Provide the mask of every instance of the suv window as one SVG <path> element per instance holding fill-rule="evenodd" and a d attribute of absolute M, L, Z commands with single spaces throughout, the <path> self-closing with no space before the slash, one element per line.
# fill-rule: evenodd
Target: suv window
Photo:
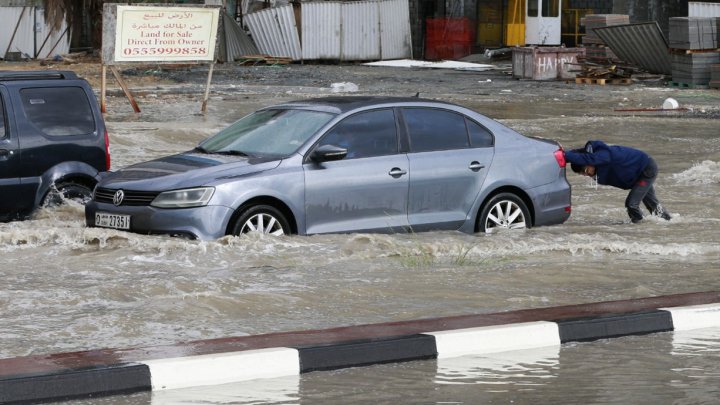
<path fill-rule="evenodd" d="M 319 145 L 336 145 L 347 149 L 348 153 L 346 159 L 388 155 L 397 153 L 398 149 L 397 133 L 394 112 L 390 109 L 385 109 L 359 113 L 345 119 L 333 128 L 321 141 Z"/>
<path fill-rule="evenodd" d="M 485 147 L 492 147 L 494 143 L 494 138 L 492 134 L 488 129 L 473 121 L 466 119 L 468 129 L 470 134 L 471 142 L 472 147 L 476 148 Z"/>
<path fill-rule="evenodd" d="M 420 152 L 438 150 L 458 149 L 469 148 L 468 132 L 466 126 L 464 116 L 456 113 L 444 110 L 424 108 L 403 108 L 403 116 L 409 131 L 410 139 L 410 148 L 412 152 Z"/>
<path fill-rule="evenodd" d="M 78 87 L 54 87 L 52 88 L 29 88 L 20 90 L 20 94 L 24 110 L 30 122 L 47 135 L 52 136 L 64 136 L 90 134 L 95 130 L 95 123 L 91 106 L 83 89 Z"/>
<path fill-rule="evenodd" d="M 4 105 L 2 96 L 0 93 L 0 139 L 5 138 L 6 136 L 6 125 L 5 120 Z"/>

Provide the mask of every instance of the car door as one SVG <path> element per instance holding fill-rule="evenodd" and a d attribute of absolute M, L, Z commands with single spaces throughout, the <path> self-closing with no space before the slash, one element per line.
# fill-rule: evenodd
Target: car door
<path fill-rule="evenodd" d="M 403 119 L 407 129 L 410 142 L 409 165 L 410 175 L 408 216 L 411 227 L 415 230 L 448 230 L 457 229 L 465 222 L 486 178 L 494 154 L 492 134 L 479 124 L 456 112 L 437 108 L 414 108 L 402 108 Z"/>
<path fill-rule="evenodd" d="M 17 135 L 10 130 L 11 116 L 9 113 L 12 111 L 8 102 L 7 92 L 4 87 L 0 87 L 0 218 L 6 218 L 23 207 L 23 202 L 20 196 L 21 186 L 20 181 L 19 170 L 21 154 L 20 153 Z"/>
<path fill-rule="evenodd" d="M 408 162 L 406 155 L 398 153 L 398 134 L 394 111 L 390 109 L 379 109 L 359 113 L 346 118 L 326 133 L 313 150 L 321 146 L 332 145 L 347 149 L 347 155 L 341 160 L 320 163 L 309 160 L 304 163 L 306 232 L 310 234 L 361 231 L 391 231 L 403 232 L 407 230 Z"/>

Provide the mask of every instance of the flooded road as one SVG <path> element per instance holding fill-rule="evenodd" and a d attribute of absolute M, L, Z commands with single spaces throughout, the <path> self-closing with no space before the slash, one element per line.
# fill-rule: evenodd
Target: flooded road
<path fill-rule="evenodd" d="M 690 331 L 661 333 L 650 336 L 631 336 L 594 342 L 566 344 L 562 346 L 503 353 L 382 365 L 306 374 L 296 377 L 270 379 L 208 387 L 162 391 L 87 401 L 77 401 L 77 405 L 94 404 L 116 405 L 179 404 L 396 404 L 400 403 L 423 404 L 662 404 L 714 404 L 720 393 L 720 328 L 709 328 Z"/>
<path fill-rule="evenodd" d="M 39 211 L 33 220 L 0 224 L 0 343 L 0 358 L 92 349 L 146 346 L 220 337 L 511 310 L 702 291 L 719 290 L 720 232 L 720 127 L 718 119 L 616 114 L 588 115 L 580 111 L 540 114 L 528 105 L 510 105 L 479 97 L 463 96 L 452 100 L 482 111 L 524 134 L 556 139 L 568 148 L 581 147 L 589 138 L 637 147 L 650 153 L 661 167 L 655 191 L 674 219 L 670 222 L 652 218 L 632 226 L 623 207 L 626 191 L 592 184 L 587 177 L 567 173 L 573 188 L 573 213 L 564 225 L 488 235 L 468 235 L 454 232 L 382 235 L 361 234 L 300 237 L 229 237 L 205 242 L 85 228 L 82 206 L 70 206 Z M 258 107 L 298 97 L 296 93 L 246 101 L 240 94 L 213 98 L 208 116 L 193 113 L 200 108 L 197 99 L 145 102 L 140 117 L 125 112 L 121 99 L 107 117 L 114 168 L 192 148 L 199 141 Z M 411 367 L 410 378 L 436 363 L 382 367 Z M 338 371 L 339 378 L 352 378 L 352 371 Z M 654 372 L 666 373 L 662 363 Z M 321 377 L 307 377 L 311 384 Z"/>

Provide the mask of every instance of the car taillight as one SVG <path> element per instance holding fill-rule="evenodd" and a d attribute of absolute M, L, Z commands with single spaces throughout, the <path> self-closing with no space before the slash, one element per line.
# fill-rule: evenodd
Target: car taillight
<path fill-rule="evenodd" d="M 109 148 L 109 136 L 107 130 L 105 130 L 104 138 L 105 142 L 106 165 L 106 170 L 109 171 L 111 166 L 111 158 Z"/>
<path fill-rule="evenodd" d="M 566 167 L 566 162 L 563 150 L 559 149 L 554 152 L 554 154 L 555 158 L 559 166 L 562 168 Z"/>

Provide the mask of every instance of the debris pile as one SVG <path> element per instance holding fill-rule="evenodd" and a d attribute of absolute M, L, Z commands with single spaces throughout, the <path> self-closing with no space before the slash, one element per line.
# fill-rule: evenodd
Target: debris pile
<path fill-rule="evenodd" d="M 620 64 L 622 63 L 609 46 L 596 34 L 595 29 L 616 25 L 629 24 L 629 16 L 622 14 L 591 14 L 585 16 L 581 21 L 586 33 L 582 39 L 582 45 L 585 50 L 585 58 L 578 58 L 577 67 L 572 71 L 577 72 L 575 82 L 579 84 L 631 84 L 632 67 Z"/>
<path fill-rule="evenodd" d="M 611 64 L 592 62 L 585 59 L 578 58 L 577 68 L 571 70 L 577 72 L 575 80 L 576 84 L 597 84 L 601 85 L 610 84 L 632 84 L 632 74 L 637 71 L 635 67 L 618 64 Z"/>

